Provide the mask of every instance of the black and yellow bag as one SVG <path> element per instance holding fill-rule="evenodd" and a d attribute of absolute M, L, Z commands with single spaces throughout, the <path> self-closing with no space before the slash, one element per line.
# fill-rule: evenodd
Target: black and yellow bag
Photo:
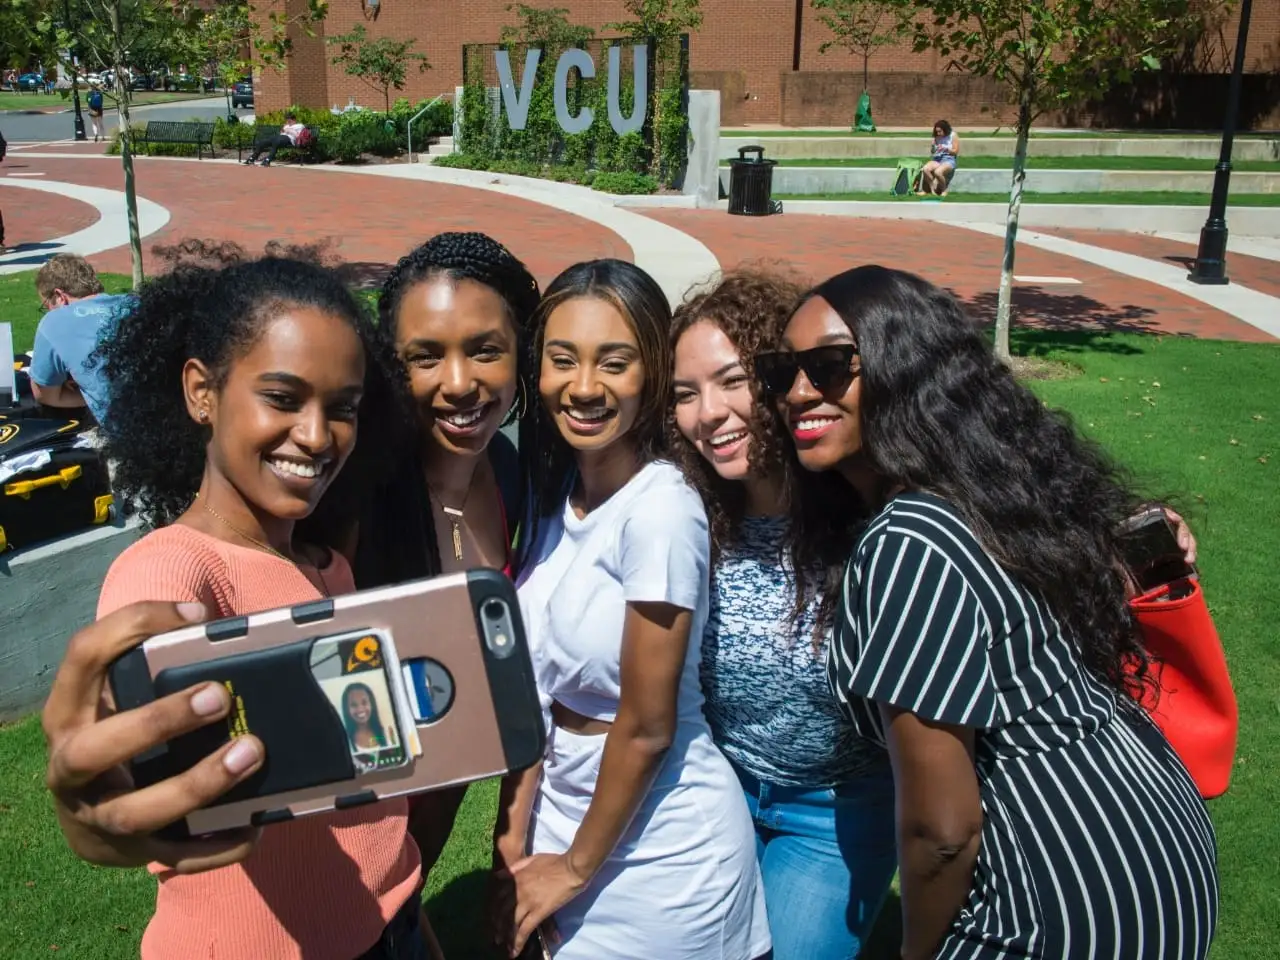
<path fill-rule="evenodd" d="M 30 417 L 18 419 L 0 415 L 0 551 L 22 548 L 110 521 L 114 505 L 107 466 L 99 451 L 85 441 L 79 420 Z"/>

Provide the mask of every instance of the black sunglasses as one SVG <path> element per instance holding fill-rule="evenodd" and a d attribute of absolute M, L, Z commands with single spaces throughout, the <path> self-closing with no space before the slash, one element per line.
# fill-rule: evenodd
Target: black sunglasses
<path fill-rule="evenodd" d="M 857 345 L 845 343 L 822 346 L 798 352 L 782 351 L 757 354 L 754 363 L 756 377 L 767 394 L 777 396 L 789 392 L 802 369 L 815 390 L 825 393 L 838 389 L 849 382 L 861 372 L 853 368 L 853 360 L 857 353 Z"/>

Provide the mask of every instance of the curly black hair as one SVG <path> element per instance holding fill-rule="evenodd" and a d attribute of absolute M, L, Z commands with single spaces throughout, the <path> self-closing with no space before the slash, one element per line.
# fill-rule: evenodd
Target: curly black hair
<path fill-rule="evenodd" d="M 815 571 L 838 571 L 847 559 L 865 511 L 860 504 L 841 494 L 842 482 L 835 476 L 804 472 L 773 406 L 752 378 L 754 408 L 748 462 L 755 475 L 779 477 L 785 505 L 790 505 L 790 526 L 783 548 L 787 556 L 778 558 L 792 573 L 795 595 L 792 613 L 794 627 L 816 595 L 820 598 L 815 625 L 815 641 L 832 622 L 838 599 L 839 576 L 814 576 Z M 786 323 L 805 290 L 799 278 L 776 269 L 751 266 L 724 273 L 715 283 L 686 299 L 675 311 L 671 332 L 672 354 L 682 334 L 699 322 L 712 323 L 733 342 L 745 370 L 751 375 L 757 353 L 775 349 Z M 744 484 L 724 480 L 677 428 L 672 407 L 668 422 L 670 455 L 702 497 L 709 521 L 714 565 L 722 550 L 737 538 L 747 509 Z"/>
<path fill-rule="evenodd" d="M 376 459 L 357 455 L 396 442 L 390 435 L 399 420 L 397 411 L 407 409 L 396 383 L 403 378 L 388 344 L 383 340 L 365 309 L 330 269 L 299 260 L 270 256 L 217 268 L 186 264 L 143 284 L 130 308 L 118 318 L 113 335 L 104 339 L 95 355 L 112 390 L 112 400 L 103 430 L 107 457 L 116 463 L 114 486 L 121 498 L 136 505 L 148 526 L 170 525 L 190 506 L 203 477 L 210 428 L 191 419 L 183 397 L 182 370 L 188 359 L 198 359 L 209 368 L 216 384 L 222 384 L 233 362 L 251 348 L 267 324 L 289 307 L 310 307 L 342 318 L 357 332 L 366 352 L 365 392 L 358 412 L 356 449 L 332 485 L 351 482 Z"/>
<path fill-rule="evenodd" d="M 383 450 L 386 463 L 383 485 L 368 497 L 360 514 L 354 569 L 356 582 L 360 589 L 435 575 L 442 570 L 430 501 L 422 469 L 424 438 L 416 428 L 396 447 Z M 479 232 L 448 232 L 434 236 L 400 259 L 387 277 L 378 296 L 379 323 L 390 342 L 394 342 L 400 306 L 407 292 L 418 284 L 442 277 L 453 281 L 469 279 L 489 287 L 502 298 L 518 336 L 520 388 L 508 421 L 524 416 L 528 396 L 535 396 L 530 387 L 525 357 L 528 323 L 540 300 L 538 284 L 525 265 L 497 240 Z M 514 452 L 505 467 L 513 476 L 498 476 L 500 488 L 518 484 Z M 508 510 L 518 518 L 519 504 L 510 504 Z M 507 443 L 500 436 L 493 443 Z M 503 469 L 495 460 L 495 472 Z"/>
<path fill-rule="evenodd" d="M 645 375 L 640 409 L 632 429 L 638 460 L 648 462 L 666 453 L 666 422 L 671 390 L 670 305 L 661 287 L 648 273 L 630 262 L 607 258 L 578 263 L 566 269 L 552 281 L 531 320 L 524 364 L 535 397 L 546 323 L 553 312 L 565 302 L 585 297 L 605 301 L 617 308 L 635 334 Z M 537 403 L 520 424 L 519 449 L 523 487 L 531 500 L 525 511 L 516 560 L 519 569 L 532 559 L 542 521 L 558 511 L 571 490 L 576 474 L 573 452 L 542 403 Z"/>
<path fill-rule="evenodd" d="M 1149 679 L 1147 658 L 1126 600 L 1118 537 L 1121 525 L 1143 505 L 1121 468 L 1097 445 L 1080 434 L 1066 413 L 1049 409 L 995 354 L 988 338 L 967 316 L 954 296 L 914 275 L 878 266 L 863 266 L 826 280 L 805 298 L 821 297 L 845 320 L 858 347 L 862 380 L 861 418 L 865 454 L 887 485 L 936 494 L 957 509 L 995 560 L 1013 576 L 1042 597 L 1077 648 L 1084 666 L 1124 696 L 1137 697 Z"/>

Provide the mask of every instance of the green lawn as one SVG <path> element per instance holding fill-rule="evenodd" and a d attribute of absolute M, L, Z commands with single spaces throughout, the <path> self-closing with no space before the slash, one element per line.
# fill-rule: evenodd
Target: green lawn
<path fill-rule="evenodd" d="M 1044 193 L 1026 190 L 1023 203 L 1041 204 L 1104 205 L 1176 205 L 1204 207 L 1207 211 L 1210 201 L 1210 193 L 1163 191 L 1111 191 L 1091 193 Z M 1008 203 L 1008 193 L 971 193 L 956 189 L 943 199 L 910 195 L 898 197 L 890 195 L 887 184 L 884 191 L 864 192 L 836 192 L 809 194 L 773 193 L 774 200 L 817 200 L 832 201 L 893 202 Z M 1231 193 L 1229 207 L 1280 207 L 1280 194 L 1253 194 Z"/>
<path fill-rule="evenodd" d="M 0 111 L 9 110 L 26 110 L 45 109 L 53 107 L 72 107 L 73 102 L 69 92 L 64 96 L 59 91 L 52 94 L 0 92 Z M 138 91 L 132 94 L 131 103 L 138 105 L 217 97 L 221 93 L 144 91 Z M 88 91 L 82 88 L 81 95 L 82 109 L 88 109 L 84 102 Z M 109 111 L 114 105 L 109 98 L 104 105 Z"/>
<path fill-rule="evenodd" d="M 1110 156 L 1088 157 L 1032 156 L 1028 158 L 1027 166 L 1029 170 L 1089 170 L 1163 172 L 1213 172 L 1216 160 L 1177 157 L 1118 157 Z M 896 159 L 879 157 L 778 159 L 778 165 L 792 167 L 848 168 L 883 168 L 893 170 L 896 166 Z M 960 168 L 1012 170 L 1012 160 L 1008 157 L 976 156 L 960 158 Z M 1233 161 L 1232 167 L 1235 172 L 1280 173 L 1280 161 Z"/>
<path fill-rule="evenodd" d="M 1270 960 L 1275 954 L 1274 919 L 1280 915 L 1280 830 L 1275 829 L 1280 800 L 1280 652 L 1274 637 L 1280 606 L 1274 571 L 1280 551 L 1280 522 L 1275 499 L 1280 480 L 1280 415 L 1275 402 L 1280 374 L 1280 344 L 1263 345 L 1132 334 L 1015 332 L 1016 352 L 1069 363 L 1081 372 L 1074 378 L 1036 383 L 1035 388 L 1049 404 L 1070 409 L 1083 429 L 1123 458 L 1147 493 L 1174 497 L 1198 536 L 1205 591 L 1229 658 L 1239 703 L 1241 732 L 1232 790 L 1209 805 L 1218 832 L 1223 903 L 1214 960 Z M 65 849 L 42 785 L 44 745 L 36 717 L 0 729 L 0 914 L 0 958 L 19 960 L 52 955 L 89 960 L 123 960 L 137 956 L 138 941 L 154 901 L 154 882 L 145 872 L 98 869 L 79 862 Z M 458 826 L 428 884 L 428 905 L 450 960 L 488 960 L 492 955 L 478 934 L 496 790 L 493 782 L 474 785 L 459 817 Z M 896 901 L 890 900 L 868 960 L 895 958 Z M 0 278 L 0 313 L 14 309 L 14 278 Z"/>

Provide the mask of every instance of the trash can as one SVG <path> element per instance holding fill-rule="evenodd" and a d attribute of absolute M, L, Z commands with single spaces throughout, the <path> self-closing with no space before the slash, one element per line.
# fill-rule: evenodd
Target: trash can
<path fill-rule="evenodd" d="M 730 179 L 728 213 L 732 215 L 765 216 L 775 212 L 776 208 L 771 199 L 773 169 L 777 161 L 764 159 L 764 147 L 756 145 L 739 148 L 739 157 L 730 161 Z M 754 159 L 748 159 L 749 154 L 755 154 Z"/>

